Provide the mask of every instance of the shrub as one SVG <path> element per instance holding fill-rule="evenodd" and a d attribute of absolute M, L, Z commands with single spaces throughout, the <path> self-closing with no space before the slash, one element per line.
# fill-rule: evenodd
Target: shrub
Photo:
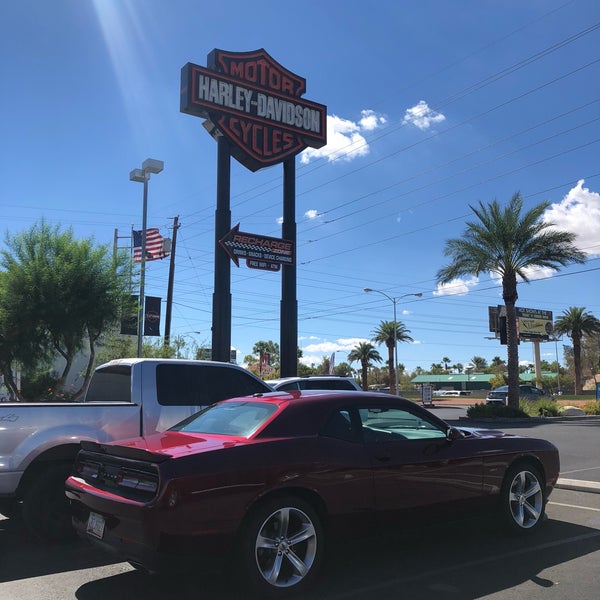
<path fill-rule="evenodd" d="M 499 403 L 484 404 L 486 403 L 477 403 L 477 404 L 469 406 L 467 410 L 467 416 L 470 418 L 529 418 L 528 414 L 520 408 L 516 409 Z"/>
<path fill-rule="evenodd" d="M 587 415 L 600 415 L 600 401 L 590 401 L 592 402 L 587 402 L 582 408 Z"/>
<path fill-rule="evenodd" d="M 555 400 L 548 398 L 538 399 L 534 401 L 520 400 L 520 408 L 526 412 L 529 416 L 555 417 L 561 415 L 561 407 Z"/>

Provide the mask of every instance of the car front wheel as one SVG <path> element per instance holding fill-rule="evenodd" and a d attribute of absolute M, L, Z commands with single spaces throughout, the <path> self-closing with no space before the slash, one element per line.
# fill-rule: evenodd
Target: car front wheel
<path fill-rule="evenodd" d="M 245 576 L 256 589 L 272 596 L 286 595 L 290 592 L 305 588 L 315 577 L 323 557 L 324 545 L 323 529 L 317 514 L 311 505 L 301 499 L 289 496 L 273 499 L 262 504 L 249 515 L 243 529 L 241 541 L 242 561 Z"/>
<path fill-rule="evenodd" d="M 513 531 L 519 533 L 526 533 L 537 529 L 542 522 L 544 515 L 545 505 L 543 477 L 537 468 L 530 464 L 522 464 L 510 468 L 506 474 L 502 490 L 502 508 L 508 524 Z"/>

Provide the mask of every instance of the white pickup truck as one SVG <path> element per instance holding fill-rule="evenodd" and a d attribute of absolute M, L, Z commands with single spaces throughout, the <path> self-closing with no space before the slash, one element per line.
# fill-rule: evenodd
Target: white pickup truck
<path fill-rule="evenodd" d="M 0 513 L 10 517 L 21 514 L 25 523 L 32 533 L 44 539 L 59 540 L 71 535 L 71 522 L 64 490 L 64 484 L 82 440 L 105 442 L 162 431 L 204 407 L 225 398 L 271 392 L 272 388 L 248 371 L 233 364 L 204 361 L 132 358 L 115 360 L 100 366 L 95 370 L 83 402 L 71 403 L 0 403 Z"/>

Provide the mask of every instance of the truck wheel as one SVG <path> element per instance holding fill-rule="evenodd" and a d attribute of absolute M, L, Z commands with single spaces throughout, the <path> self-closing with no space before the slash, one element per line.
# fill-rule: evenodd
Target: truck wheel
<path fill-rule="evenodd" d="M 75 538 L 75 532 L 72 526 L 69 504 L 65 494 L 65 481 L 71 472 L 71 464 L 57 464 L 48 467 L 35 476 L 24 495 L 22 514 L 24 522 L 31 533 L 36 537 L 49 541 L 67 541 Z"/>
<path fill-rule="evenodd" d="M 0 514 L 4 515 L 8 519 L 17 518 L 20 516 L 20 506 L 18 502 L 14 499 L 0 499 Z"/>

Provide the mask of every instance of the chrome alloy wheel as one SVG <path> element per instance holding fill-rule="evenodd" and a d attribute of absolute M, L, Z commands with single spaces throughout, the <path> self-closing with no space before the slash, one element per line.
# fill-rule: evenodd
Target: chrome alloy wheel
<path fill-rule="evenodd" d="M 295 507 L 281 507 L 267 517 L 260 527 L 255 543 L 255 559 L 260 573 L 267 583 L 272 586 L 281 588 L 295 586 L 308 575 L 317 555 L 317 534 L 311 518 L 303 511 Z"/>
<path fill-rule="evenodd" d="M 523 529 L 529 529 L 535 526 L 542 517 L 544 500 L 542 487 L 537 475 L 528 470 L 520 470 L 515 475 L 510 484 L 508 498 L 510 513 L 516 525 Z"/>

